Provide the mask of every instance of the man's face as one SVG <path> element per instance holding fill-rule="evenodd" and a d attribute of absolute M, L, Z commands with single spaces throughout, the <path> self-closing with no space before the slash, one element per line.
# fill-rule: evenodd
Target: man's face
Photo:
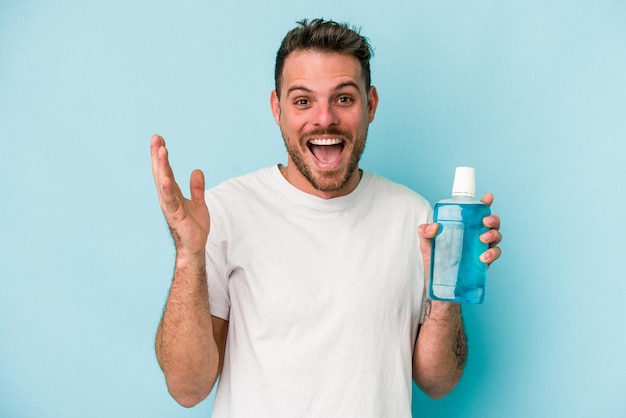
<path fill-rule="evenodd" d="M 376 89 L 371 87 L 368 95 L 359 60 L 349 55 L 308 50 L 294 51 L 286 58 L 283 69 L 280 99 L 273 91 L 271 98 L 272 111 L 282 133 L 289 156 L 288 166 L 283 174 L 293 185 L 306 192 L 325 198 L 337 197 L 351 192 L 359 182 L 358 162 L 364 149 L 369 123 L 373 121 L 378 99 Z"/>

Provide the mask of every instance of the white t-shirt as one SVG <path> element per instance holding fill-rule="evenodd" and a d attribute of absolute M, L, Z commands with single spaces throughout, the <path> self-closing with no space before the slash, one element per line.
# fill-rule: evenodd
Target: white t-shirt
<path fill-rule="evenodd" d="M 407 188 L 365 171 L 356 190 L 346 196 L 325 200 L 300 191 L 285 180 L 276 165 L 242 177 L 230 180 L 208 191 L 206 197 L 211 216 L 207 261 L 211 314 L 229 321 L 224 367 L 218 385 L 213 414 L 214 418 L 250 418 L 257 417 L 286 418 L 314 417 L 399 418 L 411 416 L 412 357 L 424 294 L 424 275 L 417 228 L 431 219 L 432 211 L 427 201 Z"/>

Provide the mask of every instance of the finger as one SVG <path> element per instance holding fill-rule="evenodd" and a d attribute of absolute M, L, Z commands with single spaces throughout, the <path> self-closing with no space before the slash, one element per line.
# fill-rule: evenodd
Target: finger
<path fill-rule="evenodd" d="M 158 151 L 161 146 L 165 146 L 165 142 L 161 136 L 154 134 L 151 139 L 150 152 L 151 156 L 152 168 L 153 176 L 156 178 L 157 167 L 158 163 Z"/>
<path fill-rule="evenodd" d="M 163 210 L 166 215 L 169 214 L 174 213 L 178 210 L 181 205 L 181 201 L 183 198 L 178 187 L 172 177 L 164 176 L 160 181 L 159 194 L 159 198 Z"/>
<path fill-rule="evenodd" d="M 161 179 L 165 177 L 168 177 L 175 181 L 173 171 L 169 163 L 169 152 L 165 146 L 161 146 L 158 150 L 157 155 L 157 178 Z"/>
<path fill-rule="evenodd" d="M 166 147 L 165 142 L 162 137 L 153 134 L 151 145 L 152 167 L 153 171 L 153 175 L 158 185 L 163 176 L 167 176 L 174 180 L 174 175 L 169 162 L 169 152 Z"/>
<path fill-rule="evenodd" d="M 493 203 L 494 198 L 493 194 L 488 192 L 481 198 L 481 201 L 489 206 Z"/>
<path fill-rule="evenodd" d="M 483 225 L 489 229 L 498 230 L 500 229 L 500 219 L 498 215 L 493 214 L 483 218 Z"/>
<path fill-rule="evenodd" d="M 168 159 L 168 152 L 163 138 L 157 135 L 153 135 L 151 143 L 151 149 L 152 169 L 153 177 L 158 189 L 160 188 L 162 181 L 163 175 L 173 175 Z"/>
<path fill-rule="evenodd" d="M 480 261 L 488 265 L 490 265 L 501 256 L 501 249 L 498 247 L 493 247 L 484 252 L 480 257 Z"/>
<path fill-rule="evenodd" d="M 160 146 L 164 146 L 165 144 L 163 137 L 157 134 L 153 134 L 151 138 L 151 150 Z"/>
<path fill-rule="evenodd" d="M 161 142 L 156 153 L 156 163 L 155 180 L 159 197 L 163 211 L 166 215 L 177 211 L 181 205 L 183 197 L 179 187 L 175 180 L 174 175 L 168 160 L 168 152 L 161 137 Z"/>
<path fill-rule="evenodd" d="M 480 241 L 485 244 L 489 244 L 490 246 L 494 246 L 498 244 L 502 241 L 502 235 L 499 231 L 495 230 L 490 230 L 480 235 Z"/>

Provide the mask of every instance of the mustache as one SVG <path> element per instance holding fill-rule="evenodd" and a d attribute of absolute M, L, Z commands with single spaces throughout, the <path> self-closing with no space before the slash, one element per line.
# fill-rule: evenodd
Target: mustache
<path fill-rule="evenodd" d="M 344 137 L 349 137 L 349 134 L 337 128 L 331 127 L 332 128 L 316 129 L 307 133 L 303 135 L 305 138 L 309 138 L 327 135 L 337 136 Z"/>

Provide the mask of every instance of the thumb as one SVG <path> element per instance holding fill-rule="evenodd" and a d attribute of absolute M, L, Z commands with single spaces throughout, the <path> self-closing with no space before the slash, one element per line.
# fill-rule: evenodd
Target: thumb
<path fill-rule="evenodd" d="M 195 170 L 191 173 L 190 182 L 190 188 L 191 200 L 196 203 L 204 204 L 205 179 L 202 170 Z"/>
<path fill-rule="evenodd" d="M 430 256 L 431 246 L 432 248 L 432 240 L 436 235 L 439 229 L 439 223 L 431 223 L 429 224 L 423 224 L 418 227 L 418 233 L 420 241 L 420 249 L 424 257 Z"/>
<path fill-rule="evenodd" d="M 430 279 L 430 263 L 432 244 L 432 240 L 436 235 L 439 228 L 439 223 L 431 223 L 429 224 L 423 224 L 418 227 L 418 234 L 420 242 L 420 251 L 422 255 L 423 261 L 423 266 L 425 273 L 425 286 L 427 286 Z"/>

